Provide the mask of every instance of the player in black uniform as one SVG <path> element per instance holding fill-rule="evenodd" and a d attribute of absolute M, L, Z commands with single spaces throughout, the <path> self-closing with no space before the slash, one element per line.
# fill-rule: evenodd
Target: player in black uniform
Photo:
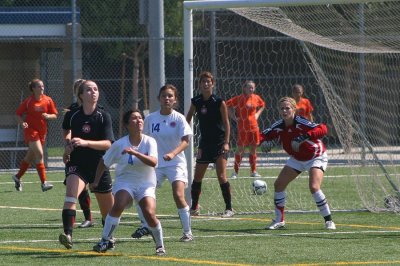
<path fill-rule="evenodd" d="M 92 220 L 91 205 L 91 200 L 88 189 L 89 188 L 85 187 L 78 197 L 79 204 L 84 215 L 85 219 L 78 227 L 81 228 L 87 228 L 93 226 L 94 224 Z M 63 112 L 64 114 L 70 111 L 75 109 L 80 108 L 80 102 L 75 99 L 68 108 L 64 108 Z M 78 79 L 74 82 L 73 87 L 74 96 L 75 95 L 77 95 L 79 86 L 86 80 L 84 79 Z M 101 105 L 97 105 L 98 108 L 101 108 Z M 66 181 L 64 181 L 64 184 L 66 184 Z"/>
<path fill-rule="evenodd" d="M 213 94 L 214 82 L 213 75 L 209 72 L 202 72 L 200 75 L 199 85 L 201 94 L 191 99 L 191 104 L 186 120 L 190 123 L 194 114 L 196 113 L 199 123 L 201 136 L 198 149 L 193 183 L 191 189 L 192 203 L 190 213 L 194 216 L 199 215 L 199 209 L 198 204 L 201 191 L 202 180 L 208 167 L 209 163 L 216 163 L 216 170 L 218 179 L 226 207 L 222 217 L 232 217 L 234 214 L 232 209 L 230 184 L 228 181 L 226 173 L 227 159 L 227 153 L 229 150 L 230 126 L 228 116 L 227 106 L 222 99 Z"/>
<path fill-rule="evenodd" d="M 98 163 L 104 154 L 114 140 L 112 128 L 112 121 L 110 115 L 102 109 L 98 108 L 97 103 L 99 96 L 98 88 L 95 82 L 86 79 L 78 88 L 78 96 L 81 103 L 81 107 L 67 112 L 63 122 L 64 137 L 66 144 L 63 159 L 66 164 L 66 195 L 62 215 L 64 231 L 59 237 L 59 242 L 69 249 L 72 248 L 72 232 L 76 214 L 76 204 L 78 196 L 86 186 L 94 181 L 96 170 Z M 104 220 L 113 205 L 112 186 L 112 180 L 109 172 L 105 171 L 98 186 L 94 192 L 99 205 L 100 211 Z"/>

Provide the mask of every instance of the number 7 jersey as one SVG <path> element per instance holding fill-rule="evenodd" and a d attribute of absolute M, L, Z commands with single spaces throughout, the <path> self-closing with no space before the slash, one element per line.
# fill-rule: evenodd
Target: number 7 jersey
<path fill-rule="evenodd" d="M 158 168 L 172 166 L 180 165 L 186 168 L 186 160 L 185 155 L 183 151 L 178 154 L 170 161 L 165 161 L 163 158 L 164 155 L 174 150 L 181 142 L 182 137 L 187 136 L 191 137 L 193 135 L 192 130 L 190 126 L 187 122 L 184 116 L 180 113 L 174 110 L 168 115 L 164 115 L 160 114 L 160 109 L 150 114 L 145 118 L 144 122 L 144 126 L 143 133 L 152 137 L 156 140 L 157 144 L 158 152 Z"/>

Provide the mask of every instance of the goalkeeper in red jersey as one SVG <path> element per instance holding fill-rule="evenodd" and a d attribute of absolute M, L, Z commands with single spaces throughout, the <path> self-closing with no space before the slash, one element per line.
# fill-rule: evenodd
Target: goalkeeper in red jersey
<path fill-rule="evenodd" d="M 58 113 L 55 104 L 52 99 L 44 94 L 44 85 L 42 81 L 38 79 L 33 79 L 28 85 L 32 95 L 25 99 L 16 110 L 16 116 L 18 124 L 24 129 L 24 140 L 27 145 L 28 143 L 28 150 L 20 165 L 20 168 L 17 174 L 12 176 L 17 191 L 22 191 L 22 185 L 21 178 L 32 163 L 34 163 L 41 181 L 41 188 L 43 192 L 52 189 L 53 185 L 46 181 L 47 180 L 45 167 L 43 157 L 43 146 L 45 142 L 47 131 L 47 120 L 52 120 L 56 119 Z"/>
<path fill-rule="evenodd" d="M 290 156 L 288 160 L 275 181 L 274 186 L 275 217 L 272 222 L 266 229 L 273 230 L 285 227 L 284 210 L 286 199 L 286 194 L 285 190 L 289 183 L 294 180 L 302 171 L 308 171 L 309 175 L 309 188 L 319 210 L 325 221 L 325 228 L 331 230 L 337 229 L 333 221 L 332 222 L 331 212 L 326 198 L 320 187 L 322 183 L 328 160 L 324 143 L 320 139 L 327 134 L 327 125 L 314 123 L 300 116 L 296 115 L 296 102 L 293 98 L 287 97 L 282 97 L 278 103 L 278 108 L 282 119 L 277 121 L 269 128 L 263 131 L 260 137 L 262 147 L 269 147 L 269 141 L 278 140 L 284 149 Z"/>
<path fill-rule="evenodd" d="M 251 177 L 260 177 L 256 170 L 256 163 L 257 157 L 256 150 L 259 143 L 259 129 L 257 121 L 265 107 L 265 103 L 260 96 L 254 93 L 256 86 L 254 82 L 250 80 L 245 82 L 242 91 L 244 92 L 226 101 L 227 107 L 234 109 L 235 113 L 234 117 L 237 121 L 238 139 L 237 144 L 238 146 L 235 154 L 234 171 L 231 176 L 233 179 L 237 177 L 243 154 L 246 147 L 250 147 L 249 161 L 251 170 Z"/>

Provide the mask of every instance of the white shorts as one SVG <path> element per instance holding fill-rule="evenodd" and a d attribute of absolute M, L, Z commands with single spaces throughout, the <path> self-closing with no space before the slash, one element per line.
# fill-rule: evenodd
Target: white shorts
<path fill-rule="evenodd" d="M 290 166 L 289 167 L 301 172 L 305 171 L 309 171 L 312 168 L 319 168 L 325 171 L 327 167 L 328 162 L 328 158 L 326 152 L 325 152 L 320 156 L 316 157 L 308 161 L 301 161 L 297 160 L 292 157 L 290 157 L 286 163 L 286 166 Z"/>
<path fill-rule="evenodd" d="M 156 194 L 155 190 L 156 190 L 155 186 L 147 184 L 138 185 L 130 183 L 124 182 L 114 182 L 112 191 L 114 195 L 119 191 L 124 190 L 128 192 L 134 201 L 139 202 L 142 198 L 147 197 L 151 197 L 155 199 L 156 199 Z"/>
<path fill-rule="evenodd" d="M 168 179 L 171 184 L 176 181 L 181 181 L 185 183 L 185 187 L 187 187 L 188 181 L 188 175 L 187 168 L 180 165 L 176 165 L 178 166 L 170 166 L 166 167 L 156 168 L 157 183 L 157 187 L 161 187 L 161 186 L 165 179 Z"/>

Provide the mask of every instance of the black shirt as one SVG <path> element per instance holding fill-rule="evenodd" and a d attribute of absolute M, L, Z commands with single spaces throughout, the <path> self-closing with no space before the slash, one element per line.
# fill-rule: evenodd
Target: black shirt
<path fill-rule="evenodd" d="M 199 121 L 200 132 L 201 134 L 200 145 L 207 143 L 219 143 L 224 140 L 225 134 L 225 130 L 221 115 L 220 108 L 223 100 L 215 95 L 211 95 L 207 100 L 204 100 L 202 95 L 199 95 L 191 99 L 191 103 L 195 106 L 196 110 L 196 114 Z"/>
<path fill-rule="evenodd" d="M 97 107 L 93 113 L 89 115 L 85 115 L 81 106 L 80 108 L 74 109 L 65 114 L 62 126 L 64 130 L 71 130 L 71 138 L 77 137 L 86 140 L 107 140 L 114 141 L 114 137 L 112 127 L 112 122 L 110 114 Z M 88 164 L 93 164 L 97 165 L 99 161 L 106 151 L 95 150 L 87 147 L 77 147 L 71 152 L 70 159 L 71 164 L 76 165 L 88 166 Z"/>

